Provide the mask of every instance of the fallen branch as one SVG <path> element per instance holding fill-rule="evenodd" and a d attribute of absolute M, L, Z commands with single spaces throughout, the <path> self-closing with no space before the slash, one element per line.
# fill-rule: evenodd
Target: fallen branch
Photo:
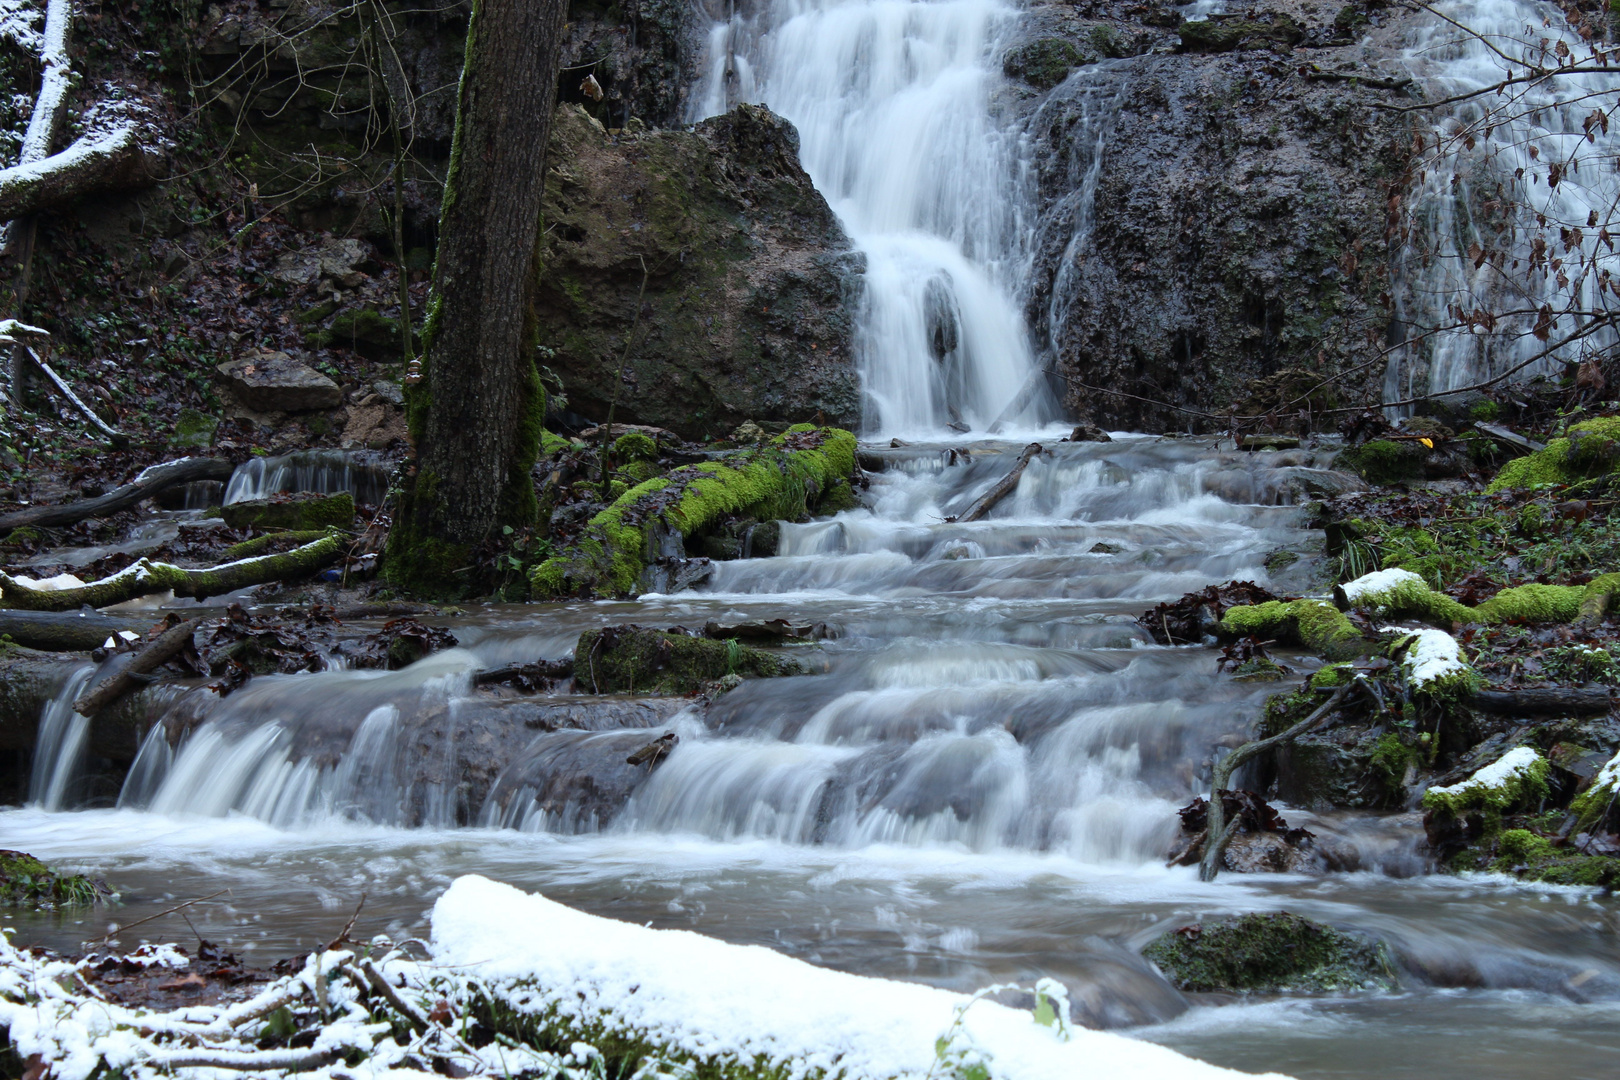
<path fill-rule="evenodd" d="M 152 624 L 150 619 L 128 618 L 81 612 L 44 612 L 0 609 L 0 636 L 8 637 L 19 646 L 53 652 L 89 651 L 102 646 L 108 638 L 126 632 L 141 634 Z"/>
<path fill-rule="evenodd" d="M 74 710 L 81 715 L 91 717 L 142 681 L 139 677 L 154 671 L 184 649 L 203 620 L 200 616 L 172 627 L 146 646 L 116 673 L 110 676 L 74 702 Z"/>
<path fill-rule="evenodd" d="M 108 130 L 82 137 L 63 151 L 36 161 L 0 170 L 0 218 L 14 219 L 102 190 L 140 184 L 149 179 L 146 154 L 134 124 L 126 122 Z"/>
<path fill-rule="evenodd" d="M 71 61 L 68 52 L 68 37 L 73 15 L 71 0 L 50 0 L 46 7 L 40 59 L 42 75 L 41 84 L 19 152 L 18 163 L 20 167 L 31 165 L 47 158 L 58 129 L 72 78 Z M 18 231 L 16 222 L 7 222 L 0 230 L 0 254 L 10 253 Z M 24 231 L 31 247 L 32 225 Z"/>
<path fill-rule="evenodd" d="M 143 559 L 115 574 L 78 588 L 55 591 L 33 590 L 0 571 L 0 607 L 38 611 L 69 611 L 86 605 L 99 608 L 170 590 L 177 597 L 206 598 L 274 581 L 304 577 L 337 560 L 341 552 L 338 536 L 330 534 L 320 540 L 285 553 L 241 560 L 210 568 L 188 569 Z"/>
<path fill-rule="evenodd" d="M 125 448 L 129 442 L 128 436 L 107 424 L 73 391 L 71 387 L 33 348 L 19 343 L 15 346 L 42 372 L 55 389 L 87 420 L 107 438 L 114 448 Z M 0 336 L 0 342 L 9 340 Z"/>
<path fill-rule="evenodd" d="M 1309 731 L 1335 708 L 1351 687 L 1361 684 L 1357 681 L 1339 686 L 1324 703 L 1305 718 L 1285 731 L 1269 738 L 1247 743 L 1237 748 L 1215 765 L 1212 776 L 1204 854 L 1200 863 L 1200 881 L 1212 882 L 1218 874 L 1222 856 L 1237 827 L 1237 819 L 1228 826 L 1224 821 L 1224 805 L 1221 795 L 1238 767 L 1262 753 L 1281 743 L 1288 742 Z"/>
<path fill-rule="evenodd" d="M 1011 471 L 994 486 L 970 506 L 968 510 L 956 518 L 956 522 L 970 522 L 980 520 L 1000 501 L 1016 487 L 1025 469 L 1036 454 L 1043 452 L 1039 443 L 1031 443 L 1023 450 Z"/>
<path fill-rule="evenodd" d="M 128 483 L 98 497 L 71 503 L 20 509 L 0 516 L 0 529 L 12 529 L 28 526 L 47 527 L 71 524 L 87 518 L 106 516 L 131 507 L 172 487 L 203 480 L 228 480 L 234 468 L 230 462 L 215 458 L 189 457 L 148 467 Z"/>
<path fill-rule="evenodd" d="M 1546 444 L 1528 438 L 1500 425 L 1482 421 L 1476 421 L 1473 426 L 1478 430 L 1495 438 L 1532 453 L 1546 448 Z"/>
<path fill-rule="evenodd" d="M 1610 691 L 1605 686 L 1578 688 L 1566 687 L 1527 688 L 1508 690 L 1479 690 L 1470 695 L 1467 700 L 1468 705 L 1485 712 L 1515 715 L 1596 715 L 1606 713 L 1611 705 Z"/>

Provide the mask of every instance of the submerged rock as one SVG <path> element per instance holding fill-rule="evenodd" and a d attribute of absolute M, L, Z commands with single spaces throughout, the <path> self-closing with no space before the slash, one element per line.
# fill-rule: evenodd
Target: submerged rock
<path fill-rule="evenodd" d="M 1220 923 L 1186 925 L 1155 940 L 1142 951 L 1180 990 L 1198 992 L 1278 993 L 1321 993 L 1363 989 L 1392 990 L 1396 981 L 1391 957 L 1385 945 L 1361 935 L 1342 931 L 1284 912 L 1264 915 L 1253 914 Z"/>
<path fill-rule="evenodd" d="M 763 677 L 804 674 L 807 669 L 797 660 L 731 641 L 720 641 L 633 625 L 609 627 L 582 633 L 576 648 L 576 686 L 590 693 L 691 694 L 728 675 Z"/>

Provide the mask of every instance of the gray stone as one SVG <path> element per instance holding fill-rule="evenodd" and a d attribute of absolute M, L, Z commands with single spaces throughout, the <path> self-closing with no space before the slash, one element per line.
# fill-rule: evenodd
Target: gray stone
<path fill-rule="evenodd" d="M 324 278 L 344 288 L 353 288 L 365 281 L 365 275 L 358 267 L 370 258 L 365 242 L 350 238 L 331 240 L 312 250 L 289 252 L 279 257 L 275 266 L 267 275 L 273 279 L 289 285 L 300 286 L 312 284 Z"/>
<path fill-rule="evenodd" d="M 307 411 L 334 408 L 342 403 L 342 393 L 337 384 L 308 365 L 282 352 L 260 350 L 233 361 L 218 365 L 217 369 L 231 395 L 244 407 L 262 413 Z"/>

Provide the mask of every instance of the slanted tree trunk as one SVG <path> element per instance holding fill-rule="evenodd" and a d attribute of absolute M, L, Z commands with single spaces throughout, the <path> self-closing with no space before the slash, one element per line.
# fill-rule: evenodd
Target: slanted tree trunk
<path fill-rule="evenodd" d="M 558 50 L 566 9 L 565 0 L 476 0 L 470 24 L 425 337 L 425 378 L 406 390 L 415 461 L 390 536 L 384 572 L 399 584 L 433 593 L 451 590 L 466 551 L 503 525 L 531 525 L 537 513 L 530 473 L 537 456 L 546 403 L 535 364 L 537 326 L 533 306 L 546 148 L 558 76 Z"/>

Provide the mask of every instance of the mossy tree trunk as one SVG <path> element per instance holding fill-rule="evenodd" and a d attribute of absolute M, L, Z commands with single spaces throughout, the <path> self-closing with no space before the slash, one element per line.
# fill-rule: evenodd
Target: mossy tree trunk
<path fill-rule="evenodd" d="M 560 38 L 566 13 L 565 0 L 476 0 L 469 28 L 452 154 L 444 193 L 432 296 L 424 333 L 424 379 L 408 389 L 408 416 L 416 454 L 390 537 L 384 572 L 397 583 L 425 592 L 448 592 L 468 550 L 500 527 L 531 525 L 537 513 L 530 474 L 538 449 L 546 402 L 535 365 L 537 326 L 533 305 L 546 150 L 558 76 Z"/>

